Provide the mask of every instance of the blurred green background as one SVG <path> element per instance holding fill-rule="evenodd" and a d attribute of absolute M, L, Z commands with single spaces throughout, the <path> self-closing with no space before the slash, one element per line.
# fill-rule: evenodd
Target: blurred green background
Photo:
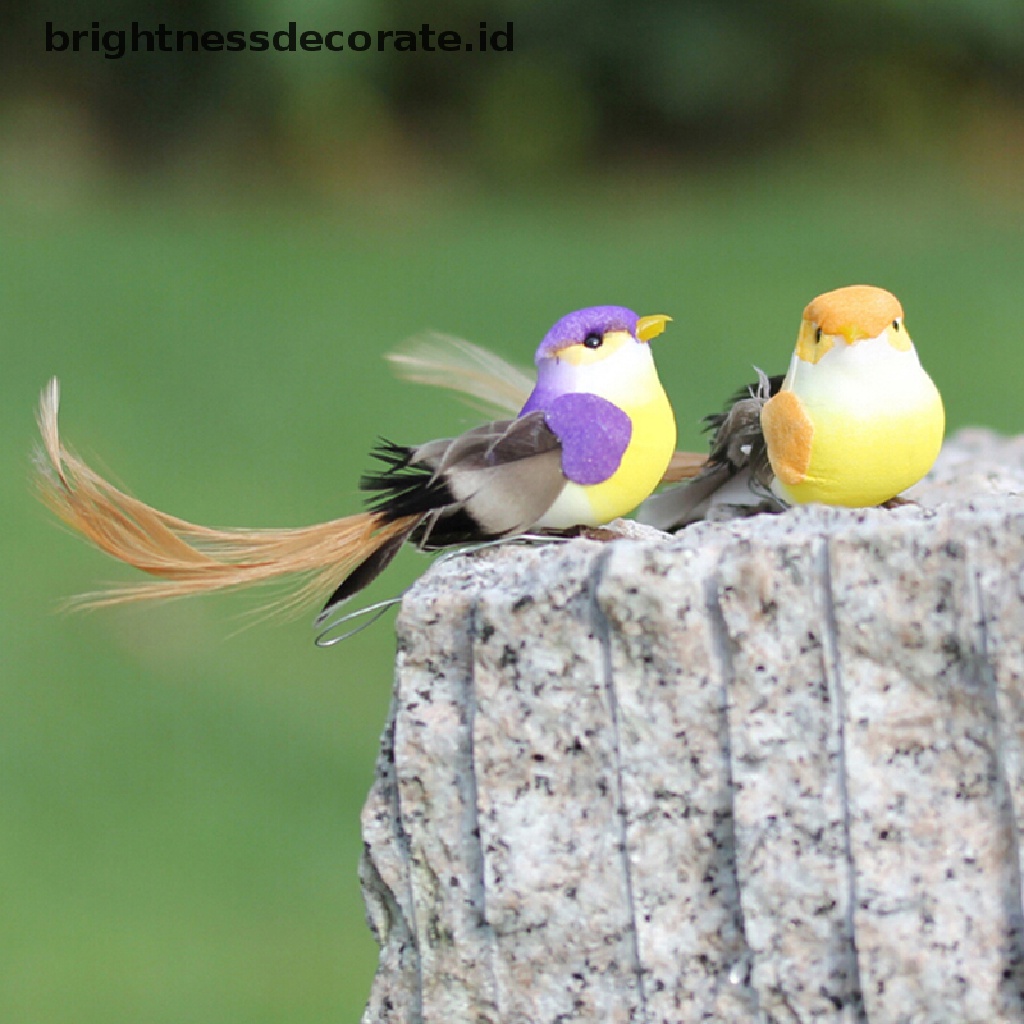
<path fill-rule="evenodd" d="M 0 716 L 0 1020 L 15 1022 L 355 1022 L 376 966 L 357 883 L 358 821 L 388 703 L 394 650 L 393 617 L 329 652 L 314 649 L 308 619 L 244 626 L 253 602 L 242 595 L 68 616 L 55 612 L 61 597 L 130 575 L 57 528 L 32 498 L 29 479 L 35 397 L 50 374 L 62 377 L 65 438 L 142 499 L 209 525 L 300 525 L 357 509 L 356 480 L 378 433 L 410 443 L 468 428 L 479 417 L 447 396 L 395 383 L 380 356 L 410 335 L 431 327 L 481 342 L 523 364 L 555 318 L 584 304 L 619 303 L 676 318 L 655 349 L 687 446 L 703 445 L 697 422 L 752 372 L 785 369 L 803 305 L 819 291 L 856 281 L 886 285 L 903 299 L 912 336 L 945 396 L 951 428 L 978 423 L 1020 432 L 1024 306 L 1024 10 L 1018 0 L 695 2 L 494 3 L 453 0 L 425 9 L 378 1 L 189 0 L 170 13 L 155 3 L 27 4 L 0 13 L 0 314 L 4 589 L 0 609 L 3 707 Z M 130 27 L 141 27 L 362 29 L 515 27 L 512 53 L 465 53 L 72 54 L 43 52 L 47 19 L 60 29 Z M 429 562 L 407 552 L 366 601 L 399 593 Z"/>

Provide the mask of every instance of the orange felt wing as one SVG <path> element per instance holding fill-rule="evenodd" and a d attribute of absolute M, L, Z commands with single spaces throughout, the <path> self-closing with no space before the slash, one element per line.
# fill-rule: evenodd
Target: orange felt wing
<path fill-rule="evenodd" d="M 814 428 L 801 400 L 792 391 L 782 390 L 765 404 L 761 414 L 761 424 L 773 471 L 784 484 L 793 486 L 805 480 L 810 463 Z"/>

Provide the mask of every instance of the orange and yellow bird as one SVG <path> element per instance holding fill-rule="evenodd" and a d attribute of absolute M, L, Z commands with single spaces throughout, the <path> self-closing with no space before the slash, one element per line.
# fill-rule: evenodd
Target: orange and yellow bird
<path fill-rule="evenodd" d="M 641 521 L 671 531 L 706 515 L 710 502 L 722 502 L 736 508 L 814 503 L 852 507 L 876 506 L 891 501 L 929 472 L 939 452 L 944 432 L 944 406 L 935 384 L 923 368 L 904 321 L 904 311 L 896 296 L 881 288 L 857 284 L 817 295 L 805 308 L 787 374 L 776 377 L 761 375 L 759 383 L 736 396 L 725 413 L 707 418 L 713 434 L 710 458 L 691 481 L 647 499 L 637 514 Z"/>

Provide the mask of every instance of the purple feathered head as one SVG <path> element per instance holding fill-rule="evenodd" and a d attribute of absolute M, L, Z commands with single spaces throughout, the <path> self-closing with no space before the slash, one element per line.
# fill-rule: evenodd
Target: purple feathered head
<path fill-rule="evenodd" d="M 581 342 L 589 334 L 603 335 L 608 332 L 623 331 L 634 334 L 639 316 L 635 312 L 625 307 L 608 305 L 590 307 L 567 314 L 557 321 L 547 333 L 536 352 L 535 358 L 537 362 L 556 353 L 569 345 Z"/>

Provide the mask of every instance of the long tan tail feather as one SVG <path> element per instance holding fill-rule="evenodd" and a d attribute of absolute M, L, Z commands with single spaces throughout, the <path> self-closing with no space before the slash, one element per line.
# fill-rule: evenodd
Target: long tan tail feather
<path fill-rule="evenodd" d="M 352 571 L 389 540 L 409 531 L 417 520 L 416 516 L 385 522 L 375 513 L 363 513 L 311 526 L 289 529 L 212 529 L 168 515 L 118 490 L 63 445 L 58 430 L 59 384 L 55 377 L 42 392 L 38 417 L 44 448 L 37 461 L 36 477 L 42 500 L 70 527 L 106 553 L 160 579 L 110 589 L 76 598 L 74 604 L 94 607 L 143 599 L 160 599 L 246 586 L 289 577 L 297 579 L 298 589 L 287 605 L 331 591 Z"/>
<path fill-rule="evenodd" d="M 672 484 L 695 477 L 706 464 L 708 460 L 707 454 L 678 451 L 673 454 L 668 467 L 661 480 L 661 484 Z"/>
<path fill-rule="evenodd" d="M 432 332 L 412 339 L 399 349 L 386 355 L 397 376 L 410 382 L 442 387 L 458 392 L 474 406 L 506 416 L 516 416 L 531 394 L 533 387 L 532 375 L 482 347 L 453 336 Z"/>

